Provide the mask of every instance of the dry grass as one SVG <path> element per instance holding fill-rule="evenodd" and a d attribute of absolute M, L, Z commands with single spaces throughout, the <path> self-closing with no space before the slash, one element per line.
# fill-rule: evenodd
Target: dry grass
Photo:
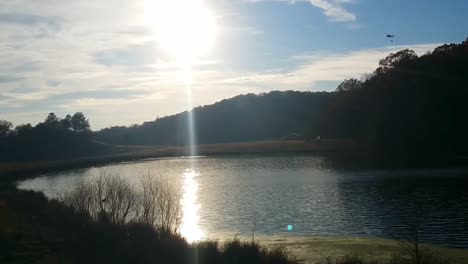
<path fill-rule="evenodd" d="M 322 237 L 300 236 L 287 237 L 281 236 L 256 236 L 256 240 L 262 245 L 268 245 L 274 247 L 280 245 L 292 254 L 305 263 L 326 263 L 327 258 L 330 258 L 332 264 L 334 260 L 340 261 L 358 255 L 360 259 L 367 263 L 377 260 L 380 262 L 390 262 L 398 258 L 402 257 L 409 260 L 410 258 L 397 241 L 388 239 L 370 238 L 342 238 L 332 237 L 326 238 Z M 440 246 L 430 245 L 422 245 L 423 250 L 433 255 L 435 260 L 438 257 L 444 260 L 448 260 L 453 264 L 464 264 L 468 263 L 468 250 L 464 249 L 449 248 Z"/>

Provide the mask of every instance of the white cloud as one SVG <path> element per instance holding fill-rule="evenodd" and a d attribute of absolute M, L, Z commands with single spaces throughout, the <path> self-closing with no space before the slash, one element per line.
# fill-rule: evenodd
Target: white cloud
<path fill-rule="evenodd" d="M 344 5 L 349 4 L 355 3 L 355 0 L 275 0 L 278 1 L 287 2 L 291 4 L 298 2 L 308 2 L 312 5 L 323 10 L 323 13 L 328 17 L 330 21 L 344 23 L 352 23 L 357 21 L 357 16 L 345 8 Z M 266 1 L 272 1 L 270 0 L 244 0 L 251 3 L 256 3 Z"/>
<path fill-rule="evenodd" d="M 340 82 L 348 78 L 360 78 L 362 75 L 373 72 L 378 66 L 379 60 L 386 57 L 390 53 L 408 48 L 413 50 L 420 55 L 432 50 L 441 44 L 420 44 L 422 45 L 392 46 L 361 50 L 338 52 L 323 51 L 318 53 L 297 55 L 290 58 L 289 63 L 295 65 L 294 69 L 273 72 L 269 71 L 265 72 L 252 73 L 238 77 L 224 79 L 220 82 L 227 84 L 234 84 L 238 86 L 246 85 L 252 87 L 274 87 L 278 90 L 325 90 L 320 87 L 320 82 L 326 82 L 333 81 Z"/>
<path fill-rule="evenodd" d="M 343 1 L 339 2 L 323 0 L 308 0 L 311 4 L 323 10 L 324 14 L 332 21 L 337 22 L 355 22 L 356 20 L 356 15 L 353 13 L 345 9 L 342 5 L 342 3 L 349 3 L 348 1 L 344 2 Z"/>

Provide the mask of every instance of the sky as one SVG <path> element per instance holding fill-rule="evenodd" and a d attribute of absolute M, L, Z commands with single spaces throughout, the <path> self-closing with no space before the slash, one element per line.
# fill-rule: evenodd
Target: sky
<path fill-rule="evenodd" d="M 84 0 L 65 1 L 60 0 L 1 0 L 0 8 L 0 119 L 7 119 L 17 125 L 24 123 L 36 124 L 44 120 L 48 113 L 53 112 L 60 116 L 81 111 L 88 117 L 94 130 L 110 126 L 137 124 L 189 109 L 187 85 L 191 86 L 191 100 L 194 106 L 209 104 L 241 94 L 268 92 L 274 90 L 333 91 L 340 82 L 348 78 L 361 78 L 364 74 L 372 72 L 378 65 L 378 61 L 392 52 L 407 48 L 423 54 L 444 43 L 460 43 L 468 37 L 468 1 L 463 0 L 275 0 L 152 0 Z M 195 4 L 207 11 L 212 19 L 205 23 L 203 19 L 196 18 L 181 27 L 172 25 L 192 14 Z M 180 58 L 176 51 L 182 47 L 187 49 L 188 45 L 207 46 L 205 50 L 190 57 L 190 63 Z M 182 38 L 175 33 L 180 28 L 186 33 Z M 392 43 L 386 34 L 395 34 Z M 215 29 L 208 35 L 206 31 L 214 25 Z M 191 78 L 186 77 L 189 68 Z"/>

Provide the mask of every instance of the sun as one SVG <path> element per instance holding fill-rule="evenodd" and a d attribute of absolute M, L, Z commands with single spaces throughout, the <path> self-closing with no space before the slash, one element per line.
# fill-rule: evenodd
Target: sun
<path fill-rule="evenodd" d="M 155 31 L 156 36 L 160 44 L 169 55 L 176 58 L 180 63 L 192 63 L 195 59 L 208 53 L 211 49 L 214 43 L 217 31 L 215 17 L 206 5 L 203 0 L 144 0 L 144 19 L 146 24 Z"/>

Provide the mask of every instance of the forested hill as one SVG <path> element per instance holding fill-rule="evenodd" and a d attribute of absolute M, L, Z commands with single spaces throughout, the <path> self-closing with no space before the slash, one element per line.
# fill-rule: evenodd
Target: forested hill
<path fill-rule="evenodd" d="M 230 99 L 226 99 L 212 105 L 198 107 L 193 110 L 195 120 L 197 143 L 201 144 L 263 140 L 291 138 L 303 138 L 308 132 L 311 123 L 318 119 L 321 112 L 331 99 L 334 94 L 322 92 L 302 92 L 289 91 L 285 92 L 272 92 L 258 95 L 250 94 L 237 96 Z M 179 114 L 160 118 L 154 121 L 130 127 L 113 127 L 102 130 L 96 133 L 96 139 L 103 142 L 121 145 L 185 145 L 188 141 L 188 111 Z"/>
<path fill-rule="evenodd" d="M 383 161 L 403 160 L 409 162 L 416 159 L 427 164 L 429 160 L 458 157 L 467 161 L 468 150 L 468 41 L 461 43 L 440 46 L 430 53 L 420 56 L 410 50 L 403 50 L 383 58 L 378 68 L 361 80 L 349 79 L 340 84 L 334 92 L 273 92 L 256 95 L 252 94 L 242 95 L 210 105 L 193 109 L 197 144 L 225 143 L 285 139 L 304 139 L 317 137 L 341 139 L 356 143 L 357 151 L 352 156 L 363 153 L 372 159 L 377 158 Z M 99 155 L 112 148 L 105 144 L 96 144 L 100 142 L 119 145 L 166 146 L 186 145 L 188 141 L 188 111 L 130 127 L 112 127 L 96 132 L 90 132 L 88 119 L 79 112 L 61 119 L 51 112 L 44 121 L 33 127 L 29 124 L 13 126 L 11 122 L 0 120 L 0 160 L 68 159 L 85 156 Z"/>
<path fill-rule="evenodd" d="M 338 86 L 335 92 L 273 92 L 258 95 L 248 94 L 221 101 L 213 105 L 194 108 L 194 112 L 198 144 L 294 138 L 313 137 L 317 136 L 352 140 L 360 146 L 359 153 L 366 153 L 371 157 L 377 157 L 383 160 L 401 159 L 406 160 L 420 159 L 425 161 L 442 157 L 468 157 L 468 41 L 459 44 L 451 44 L 440 46 L 432 52 L 419 56 L 413 50 L 404 50 L 391 54 L 381 60 L 377 69 L 360 80 L 354 79 L 346 80 Z M 95 135 L 99 141 L 115 144 L 140 145 L 187 145 L 187 112 L 131 127 L 115 127 L 102 130 Z"/>
<path fill-rule="evenodd" d="M 468 157 L 468 40 L 460 44 L 453 44 L 440 46 L 430 53 L 420 56 L 410 50 L 403 50 L 388 56 L 380 61 L 380 65 L 366 80 L 360 81 L 353 79 L 344 81 L 338 88 L 326 112 L 326 119 L 314 126 L 317 132 L 324 135 L 355 140 L 373 157 L 379 157 L 382 161 L 399 159 L 408 162 L 415 160 L 428 164 L 429 160 Z"/>

